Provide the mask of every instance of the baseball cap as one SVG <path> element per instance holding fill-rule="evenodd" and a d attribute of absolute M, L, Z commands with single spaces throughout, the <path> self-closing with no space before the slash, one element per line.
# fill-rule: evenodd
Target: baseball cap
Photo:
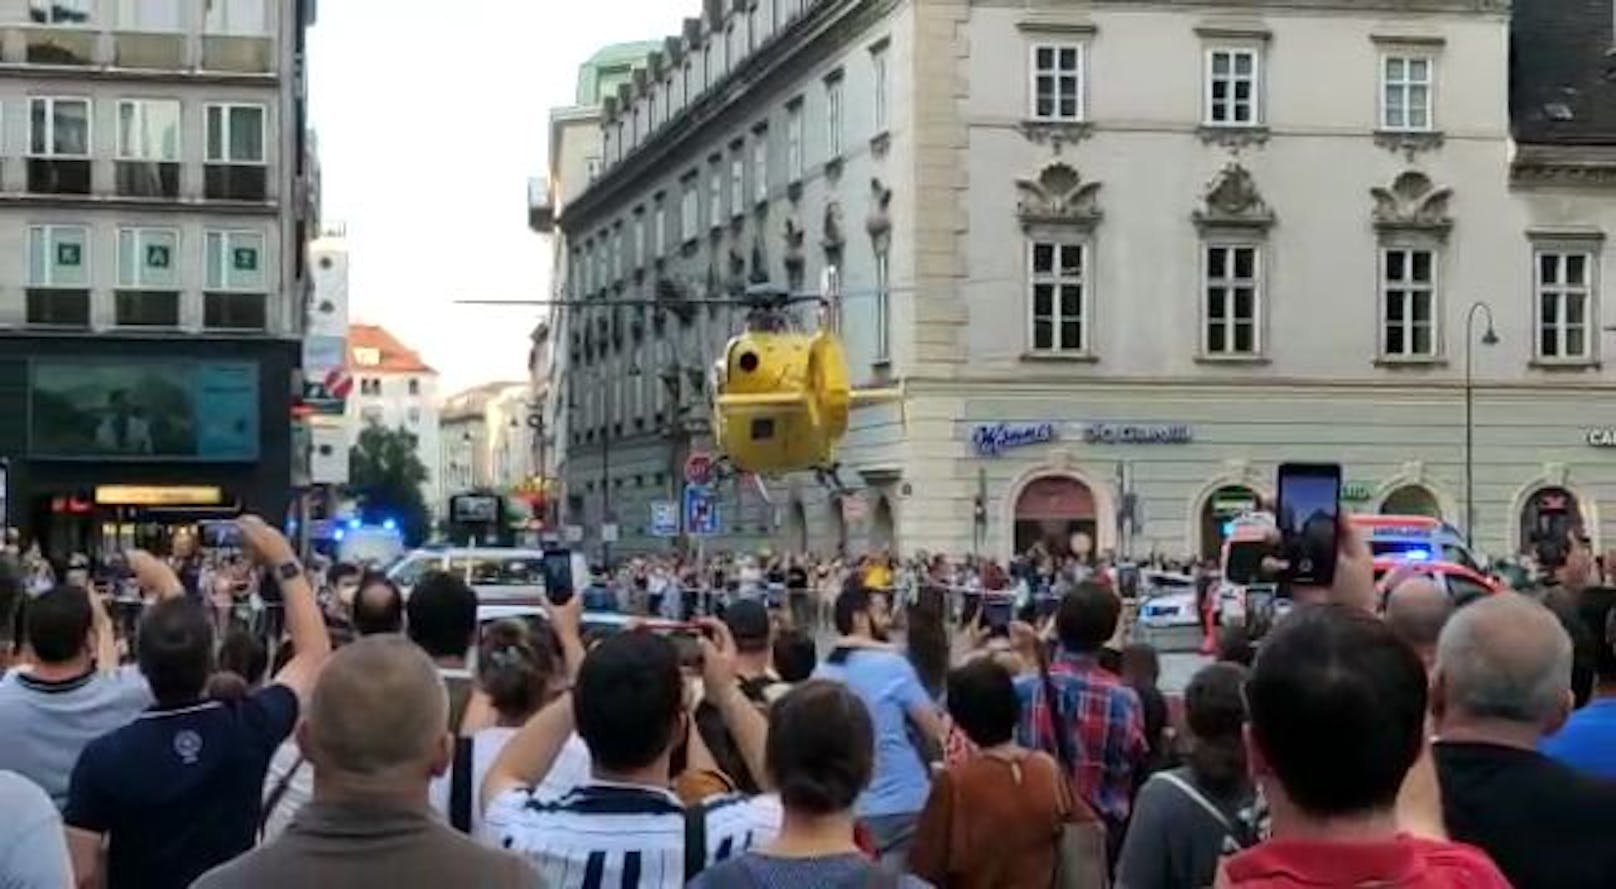
<path fill-rule="evenodd" d="M 770 630 L 770 620 L 766 607 L 760 602 L 753 599 L 743 599 L 732 603 L 725 609 L 723 619 L 737 643 L 762 641 L 768 638 Z"/>

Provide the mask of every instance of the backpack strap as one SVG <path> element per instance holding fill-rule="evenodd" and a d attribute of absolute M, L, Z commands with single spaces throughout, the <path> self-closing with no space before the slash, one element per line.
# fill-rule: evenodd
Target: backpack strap
<path fill-rule="evenodd" d="M 305 757 L 301 751 L 297 755 L 290 769 L 280 777 L 269 794 L 264 799 L 262 804 L 258 827 L 259 834 L 262 835 L 266 828 L 269 819 L 287 793 L 296 774 L 305 764 Z"/>
<path fill-rule="evenodd" d="M 684 876 L 687 883 L 695 878 L 705 869 L 707 862 L 707 828 L 706 817 L 708 810 L 704 803 L 696 803 L 685 807 L 684 856 Z"/>
<path fill-rule="evenodd" d="M 462 833 L 469 835 L 472 831 L 472 810 L 474 794 L 473 781 L 474 738 L 456 737 L 450 786 L 449 817 L 451 826 Z"/>
<path fill-rule="evenodd" d="M 1228 834 L 1235 834 L 1235 828 L 1227 816 L 1213 803 L 1192 785 L 1177 775 L 1166 772 L 1158 772 L 1153 778 L 1161 780 L 1174 787 L 1197 804 L 1220 823 Z"/>

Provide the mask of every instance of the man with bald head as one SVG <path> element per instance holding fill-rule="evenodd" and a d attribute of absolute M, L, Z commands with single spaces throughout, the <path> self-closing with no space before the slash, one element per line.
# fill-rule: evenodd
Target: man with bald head
<path fill-rule="evenodd" d="M 1596 782 L 1537 752 L 1538 741 L 1564 724 L 1572 708 L 1572 641 L 1554 614 L 1537 602 L 1515 593 L 1504 593 L 1473 603 L 1455 613 L 1441 632 L 1432 684 L 1431 708 L 1438 734 L 1435 750 L 1446 825 L 1453 838 L 1485 849 L 1517 889 L 1609 887 L 1616 865 L 1616 784 Z"/>
<path fill-rule="evenodd" d="M 1434 664 L 1439 635 L 1454 609 L 1453 603 L 1446 591 L 1432 578 L 1422 575 L 1414 575 L 1396 584 L 1388 594 L 1383 617 L 1390 629 L 1418 653 L 1428 672 Z"/>
<path fill-rule="evenodd" d="M 454 742 L 445 730 L 449 705 L 445 686 L 430 658 L 402 636 L 378 635 L 363 638 L 335 653 L 315 687 L 305 720 L 298 726 L 298 743 L 314 770 L 314 796 L 277 839 L 205 875 L 195 886 L 202 889 L 304 886 L 467 887 L 471 889 L 530 889 L 541 884 L 536 873 L 521 857 L 477 845 L 436 818 L 429 804 L 429 782 L 449 768 Z"/>

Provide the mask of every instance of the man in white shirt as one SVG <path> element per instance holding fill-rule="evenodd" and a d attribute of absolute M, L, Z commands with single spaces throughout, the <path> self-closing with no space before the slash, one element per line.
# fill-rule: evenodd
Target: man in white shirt
<path fill-rule="evenodd" d="M 607 885 L 627 889 L 676 889 L 707 866 L 768 842 L 778 833 L 781 815 L 778 798 L 725 795 L 710 798 L 688 811 L 669 790 L 672 751 L 691 733 L 678 652 L 668 639 L 647 633 L 630 631 L 602 641 L 584 658 L 574 690 L 536 715 L 507 745 L 483 782 L 485 810 L 481 836 L 486 843 L 524 854 L 536 864 L 546 885 L 560 889 Z M 716 704 L 753 774 L 762 774 L 767 722 L 737 687 L 734 643 L 722 622 L 703 621 L 710 638 L 701 638 L 706 698 Z M 546 799 L 534 789 L 575 729 L 590 750 L 593 780 L 558 799 Z M 558 636 L 576 635 L 576 610 L 553 609 Z M 691 765 L 703 766 L 699 744 L 691 750 Z"/>

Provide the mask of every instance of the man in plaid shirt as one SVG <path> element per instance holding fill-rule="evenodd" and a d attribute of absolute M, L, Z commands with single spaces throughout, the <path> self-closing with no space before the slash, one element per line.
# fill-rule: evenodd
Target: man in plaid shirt
<path fill-rule="evenodd" d="M 1135 692 L 1099 663 L 1098 653 L 1116 631 L 1122 604 L 1114 593 L 1091 582 L 1083 582 L 1062 599 L 1055 619 L 1059 646 L 1046 675 L 1023 675 L 1015 684 L 1023 709 L 1016 740 L 1024 746 L 1052 754 L 1070 770 L 1079 794 L 1105 823 L 1113 846 L 1119 843 L 1131 806 L 1137 772 L 1147 755 L 1142 706 Z M 1045 688 L 1053 689 L 1059 718 L 1053 720 Z M 1057 721 L 1062 735 L 1054 734 Z"/>

